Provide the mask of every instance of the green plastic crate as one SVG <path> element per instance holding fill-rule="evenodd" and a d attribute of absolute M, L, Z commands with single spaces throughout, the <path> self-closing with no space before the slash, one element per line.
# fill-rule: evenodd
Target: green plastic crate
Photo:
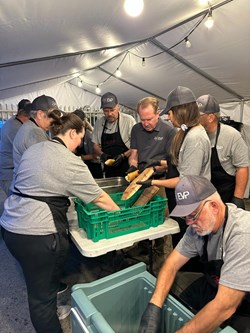
<path fill-rule="evenodd" d="M 164 213 L 167 199 L 156 194 L 147 205 L 131 207 L 143 191 L 136 191 L 135 195 L 127 200 L 121 200 L 123 192 L 110 194 L 111 197 L 121 209 L 120 211 L 113 211 L 109 212 L 100 208 L 93 203 L 87 204 L 83 203 L 80 199 L 74 199 L 76 212 L 77 212 L 78 222 L 79 227 L 85 230 L 88 238 L 96 242 L 102 239 L 115 237 L 147 229 L 151 227 L 156 227 L 164 222 Z"/>
<path fill-rule="evenodd" d="M 80 284 L 72 286 L 71 302 L 72 306 L 71 313 L 71 321 L 72 333 L 137 333 L 142 315 L 147 306 L 153 292 L 156 280 L 150 273 L 146 271 L 146 264 L 140 263 L 115 273 L 106 277 L 90 283 Z M 181 327 L 195 315 L 173 297 L 169 295 L 166 300 L 164 305 L 161 333 L 173 333 Z M 237 332 L 229 326 L 223 329 L 218 328 L 215 332 L 226 333 L 235 333 Z"/>

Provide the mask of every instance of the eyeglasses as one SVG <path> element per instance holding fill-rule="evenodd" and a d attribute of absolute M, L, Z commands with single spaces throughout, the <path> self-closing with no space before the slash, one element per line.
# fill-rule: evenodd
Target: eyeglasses
<path fill-rule="evenodd" d="M 198 219 L 200 215 L 201 214 L 204 207 L 206 203 L 212 201 L 210 200 L 206 200 L 201 207 L 195 214 L 196 215 L 188 215 L 185 217 L 182 218 L 184 219 L 188 222 L 190 222 L 195 223 Z"/>

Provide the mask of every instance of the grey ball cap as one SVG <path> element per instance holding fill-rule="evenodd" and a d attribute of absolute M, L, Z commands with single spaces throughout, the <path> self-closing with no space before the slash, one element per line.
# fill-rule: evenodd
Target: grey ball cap
<path fill-rule="evenodd" d="M 209 114 L 216 113 L 220 112 L 220 107 L 218 103 L 214 97 L 210 95 L 202 95 L 197 99 L 197 103 L 200 114 L 201 113 Z"/>
<path fill-rule="evenodd" d="M 216 188 L 213 185 L 207 178 L 199 176 L 184 176 L 178 183 L 175 189 L 175 193 L 176 201 L 177 205 L 170 214 L 170 216 L 184 217 L 190 214 L 199 206 L 202 201 L 216 192 Z"/>
<path fill-rule="evenodd" d="M 41 95 L 34 99 L 32 103 L 32 110 L 36 111 L 38 110 L 47 111 L 51 109 L 59 109 L 55 100 L 53 97 L 44 95 Z"/>
<path fill-rule="evenodd" d="M 104 94 L 101 98 L 101 107 L 102 109 L 109 108 L 111 109 L 115 107 L 118 103 L 117 97 L 112 93 L 110 92 L 108 92 Z"/>
<path fill-rule="evenodd" d="M 196 98 L 194 94 L 189 88 L 181 86 L 178 86 L 178 87 L 171 91 L 168 96 L 167 99 L 167 103 L 165 108 L 161 113 L 161 115 L 166 114 L 172 107 L 181 105 L 189 103 L 196 102 Z"/>

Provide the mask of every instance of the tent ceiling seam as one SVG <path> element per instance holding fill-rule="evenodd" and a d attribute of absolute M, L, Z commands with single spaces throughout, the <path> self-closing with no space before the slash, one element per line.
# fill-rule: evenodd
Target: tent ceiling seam
<path fill-rule="evenodd" d="M 162 43 L 155 39 L 151 39 L 150 42 L 161 49 L 174 58 L 181 63 L 194 71 L 200 75 L 213 83 L 239 99 L 244 99 L 243 97 L 227 86 L 205 72 L 199 68 L 192 64 L 181 56 L 164 46 Z"/>

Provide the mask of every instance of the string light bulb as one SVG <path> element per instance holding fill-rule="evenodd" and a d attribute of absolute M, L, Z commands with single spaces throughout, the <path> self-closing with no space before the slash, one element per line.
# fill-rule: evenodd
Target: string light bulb
<path fill-rule="evenodd" d="M 214 20 L 212 15 L 212 11 L 213 10 L 209 9 L 208 17 L 207 18 L 204 24 L 205 24 L 205 26 L 209 29 L 211 29 L 212 28 L 214 24 Z"/>
<path fill-rule="evenodd" d="M 79 82 L 78 80 L 78 87 L 81 88 L 83 86 L 82 81 L 81 79 Z"/>
<path fill-rule="evenodd" d="M 144 0 L 125 0 L 124 4 L 124 8 L 127 14 L 132 17 L 136 17 L 140 15 L 142 13 L 144 6 Z"/>
<path fill-rule="evenodd" d="M 144 56 L 142 59 L 142 66 L 145 67 L 146 65 L 146 61 Z"/>
<path fill-rule="evenodd" d="M 115 76 L 119 78 L 120 76 L 121 78 L 122 74 L 119 68 L 117 68 L 115 74 Z"/>
<path fill-rule="evenodd" d="M 101 90 L 97 84 L 97 86 L 95 90 L 96 94 L 100 94 L 101 92 Z"/>
<path fill-rule="evenodd" d="M 185 42 L 186 48 L 190 48 L 192 45 L 189 39 L 188 38 L 187 36 L 185 39 Z"/>

